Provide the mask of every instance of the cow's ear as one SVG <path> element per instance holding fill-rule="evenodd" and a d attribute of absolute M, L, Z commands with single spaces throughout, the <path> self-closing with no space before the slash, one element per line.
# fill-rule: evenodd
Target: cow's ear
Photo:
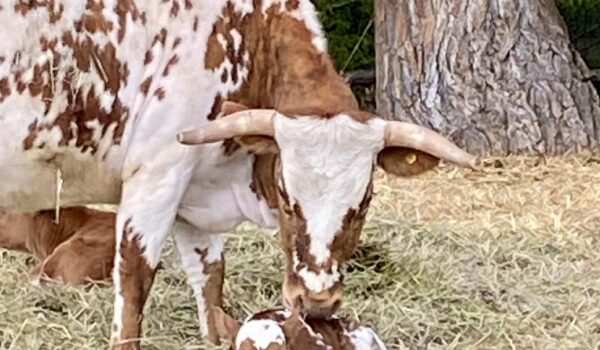
<path fill-rule="evenodd" d="M 234 342 L 241 325 L 237 321 L 227 314 L 224 310 L 219 307 L 214 307 L 214 305 L 211 309 L 214 323 L 217 334 L 220 339 L 224 339 L 230 342 Z"/>
<path fill-rule="evenodd" d="M 257 155 L 278 153 L 279 151 L 276 141 L 272 137 L 262 136 L 244 136 L 240 137 L 235 137 L 233 140 L 245 149 Z M 224 101 L 221 107 L 220 117 L 226 117 L 231 114 L 250 109 L 250 108 L 245 105 L 239 103 L 228 101 Z"/>
<path fill-rule="evenodd" d="M 220 113 L 221 111 L 221 116 L 225 116 L 241 111 L 250 109 L 250 108 L 243 104 L 238 103 L 229 101 L 226 101 L 222 103 Z"/>
<path fill-rule="evenodd" d="M 397 147 L 387 147 L 378 153 L 377 164 L 381 167 L 388 173 L 402 177 L 408 177 L 418 175 L 434 168 L 440 163 L 438 158 L 427 153 L 409 148 Z"/>

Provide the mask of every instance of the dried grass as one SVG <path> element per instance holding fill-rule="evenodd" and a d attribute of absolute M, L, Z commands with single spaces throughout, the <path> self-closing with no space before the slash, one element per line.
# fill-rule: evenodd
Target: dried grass
<path fill-rule="evenodd" d="M 363 237 L 364 244 L 349 267 L 343 313 L 375 326 L 391 349 L 593 349 L 600 343 L 600 246 L 597 237 L 600 220 L 600 162 L 593 158 L 543 159 L 511 158 L 490 160 L 481 173 L 444 166 L 436 171 L 414 179 L 394 179 L 378 173 L 377 193 Z M 22 282 L 31 262 L 25 255 L 2 251 L 0 257 L 3 282 L 0 286 L 0 347 L 6 349 L 97 349 L 106 347 L 112 310 L 112 298 L 108 289 L 95 288 L 89 292 L 73 288 L 38 289 Z M 225 291 L 227 304 L 237 317 L 278 304 L 282 261 L 276 233 L 257 230 L 253 225 L 243 225 L 227 242 L 228 273 Z M 159 273 L 147 308 L 144 343 L 147 349 L 212 349 L 199 338 L 194 304 L 176 255 L 169 242 L 163 269 Z"/>

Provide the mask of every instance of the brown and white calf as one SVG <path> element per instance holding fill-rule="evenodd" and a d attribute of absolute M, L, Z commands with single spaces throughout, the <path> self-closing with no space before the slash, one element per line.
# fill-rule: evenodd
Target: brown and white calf
<path fill-rule="evenodd" d="M 346 319 L 335 317 L 324 319 L 303 319 L 298 313 L 282 309 L 267 310 L 250 316 L 241 324 L 232 318 L 219 308 L 214 308 L 214 320 L 217 331 L 221 337 L 230 341 L 232 350 L 383 350 L 387 349 L 383 342 L 375 332 L 370 328 Z"/>
<path fill-rule="evenodd" d="M 46 279 L 56 280 L 69 285 L 79 285 L 109 280 L 113 265 L 115 246 L 114 230 L 116 214 L 79 207 L 61 209 L 62 220 L 55 224 L 55 213 L 52 209 L 33 213 L 12 213 L 0 212 L 0 247 L 30 253 L 40 262 L 30 273 L 30 277 L 34 283 L 40 282 Z"/>
<path fill-rule="evenodd" d="M 283 295 L 286 304 L 298 304 L 312 316 L 326 316 L 340 305 L 342 293 L 342 266 L 356 247 L 372 193 L 372 176 L 376 165 L 397 176 L 414 175 L 435 167 L 439 158 L 470 167 L 476 160 L 439 135 L 416 125 L 392 122 L 359 111 L 357 102 L 332 64 L 315 7 L 309 0 L 126 0 L 48 1 L 0 0 L 0 207 L 28 212 L 55 207 L 58 177 L 63 180 L 60 202 L 65 207 L 96 203 L 118 204 L 114 282 L 115 297 L 111 342 L 117 348 L 138 348 L 144 305 L 150 291 L 164 242 L 175 222 L 174 238 L 197 301 L 201 330 L 210 340 L 218 340 L 207 306 L 220 305 L 224 266 L 222 234 L 247 219 L 264 226 L 280 225 L 287 259 Z M 242 112 L 219 119 L 225 100 L 240 103 L 227 107 Z M 176 141 L 175 134 L 196 128 L 201 130 L 180 135 L 181 142 L 204 144 L 189 148 Z"/>

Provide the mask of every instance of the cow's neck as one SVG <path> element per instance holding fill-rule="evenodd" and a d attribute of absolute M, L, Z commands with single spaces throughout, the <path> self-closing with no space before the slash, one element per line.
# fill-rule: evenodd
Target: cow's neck
<path fill-rule="evenodd" d="M 274 108 L 283 112 L 322 111 L 328 113 L 338 113 L 342 111 L 356 110 L 358 105 L 353 93 L 336 71 L 328 53 L 320 51 L 313 41 L 313 35 L 306 27 L 305 23 L 285 14 L 271 15 L 267 22 L 257 22 L 265 26 L 258 31 L 263 35 L 247 37 L 247 44 L 252 60 L 252 68 L 247 81 L 239 92 L 231 97 L 239 102 L 255 108 Z"/>

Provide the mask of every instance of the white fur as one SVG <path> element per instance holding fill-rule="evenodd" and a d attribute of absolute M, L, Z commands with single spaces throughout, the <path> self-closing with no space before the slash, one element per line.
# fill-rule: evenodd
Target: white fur
<path fill-rule="evenodd" d="M 278 114 L 275 119 L 275 137 L 281 149 L 282 172 L 286 190 L 292 203 L 298 203 L 307 222 L 307 231 L 311 238 L 310 251 L 318 264 L 326 262 L 330 257 L 330 245 L 341 228 L 343 219 L 350 209 L 357 209 L 364 196 L 371 177 L 373 163 L 376 155 L 384 146 L 384 136 L 385 122 L 376 119 L 366 123 L 360 123 L 348 116 L 341 115 L 331 119 L 320 119 L 307 117 L 297 118 L 289 118 Z M 303 274 L 314 281 L 305 281 L 312 286 L 325 286 L 330 284 L 333 276 Z"/>
<path fill-rule="evenodd" d="M 387 350 L 386 346 L 376 333 L 370 328 L 361 326 L 353 331 L 346 334 L 350 339 L 356 350 Z"/>
<path fill-rule="evenodd" d="M 270 344 L 278 344 L 283 346 L 285 343 L 285 336 L 280 326 L 276 321 L 270 320 L 252 320 L 242 325 L 242 326 L 239 330 L 236 339 L 236 349 L 240 349 L 242 343 L 247 340 L 250 340 L 254 345 L 257 350 L 266 350 Z"/>
<path fill-rule="evenodd" d="M 340 280 L 341 275 L 338 268 L 339 268 L 337 263 L 332 263 L 332 273 L 328 273 L 322 270 L 317 273 L 314 272 L 305 267 L 297 271 L 298 275 L 302 278 L 306 287 L 310 290 L 319 293 L 330 288 L 337 282 Z M 294 252 L 293 259 L 293 264 L 296 269 L 300 263 L 297 256 L 297 252 Z"/>

